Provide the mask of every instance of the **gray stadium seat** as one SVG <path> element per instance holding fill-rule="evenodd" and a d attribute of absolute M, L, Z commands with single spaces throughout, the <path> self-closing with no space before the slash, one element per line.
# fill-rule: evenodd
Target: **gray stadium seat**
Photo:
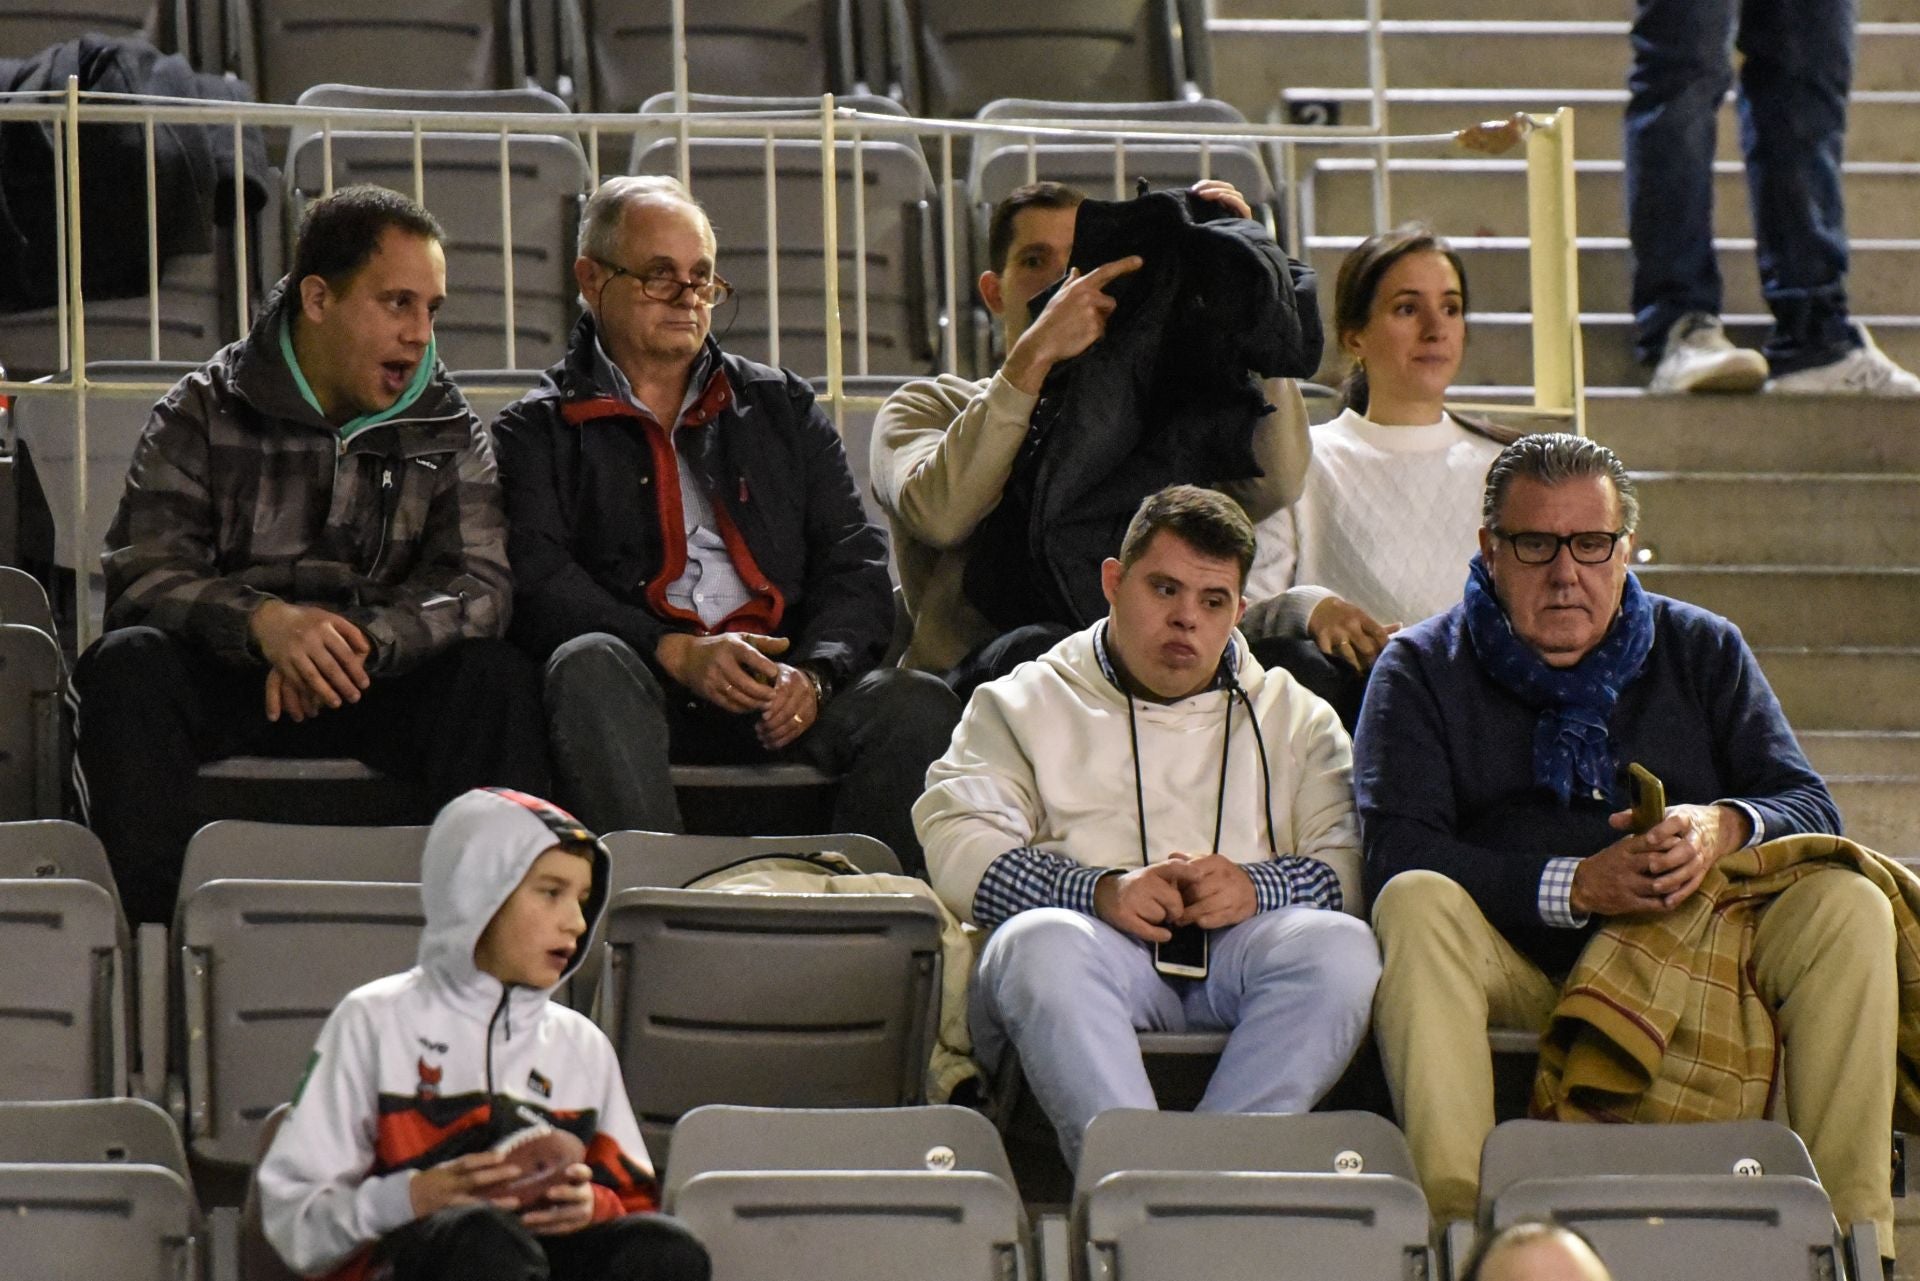
<path fill-rule="evenodd" d="M 96 1163 L 124 1163 L 154 1165 L 188 1176 L 188 1160 L 177 1128 L 166 1112 L 144 1099 L 106 1098 L 0 1103 L 0 1163 L 35 1162 L 69 1164 Z"/>
<path fill-rule="evenodd" d="M 106 853 L 98 838 L 85 826 L 65 820 L 50 819 L 7 822 L 0 822 L 0 879 L 28 879 L 61 878 L 88 881 L 108 891 L 118 906 L 118 892 Z"/>
<path fill-rule="evenodd" d="M 685 1115 L 676 1131 L 674 1160 L 663 1182 L 663 1208 L 671 1213 L 680 1192 L 693 1178 L 712 1172 L 878 1170 L 900 1171 L 947 1170 L 984 1172 L 1014 1186 L 1014 1175 L 996 1129 L 976 1110 L 950 1105 L 844 1109 L 767 1108 L 717 1104 L 698 1107 Z"/>
<path fill-rule="evenodd" d="M 448 368 L 541 368 L 561 358 L 574 313 L 574 237 L 584 196 L 590 185 L 586 155 L 572 138 L 546 134 L 512 134 L 509 141 L 516 345 L 510 361 L 506 352 L 500 180 L 500 138 L 497 134 L 429 133 L 422 140 L 423 201 L 445 227 L 449 301 L 436 324 L 439 355 Z M 331 138 L 335 187 L 366 181 L 410 194 L 414 193 L 413 138 L 406 132 L 336 131 Z M 294 217 L 326 190 L 322 137 L 310 134 L 288 158 L 289 214 Z"/>
<path fill-rule="evenodd" d="M 900 874 L 901 866 L 886 845 L 874 837 L 851 833 L 790 836 L 714 836 L 682 835 L 626 830 L 602 834 L 613 859 L 612 889 L 647 888 L 679 889 L 716 870 L 746 860 L 783 854 L 808 854 L 826 851 L 840 852 L 865 872 Z"/>
<path fill-rule="evenodd" d="M 227 341 L 234 328 L 233 309 L 222 284 L 223 265 L 219 253 L 177 255 L 162 264 L 158 311 L 161 360 L 196 364 L 209 358 Z M 151 356 L 150 309 L 146 294 L 132 298 L 86 299 L 87 353 L 90 361 L 141 361 Z M 14 377 L 29 378 L 56 373 L 61 369 L 58 309 L 50 307 L 0 314 L 0 360 Z"/>
<path fill-rule="evenodd" d="M 255 1156 L 259 1128 L 272 1109 L 291 1095 L 325 1018 L 351 989 L 375 978 L 406 970 L 414 964 L 423 920 L 417 884 L 219 879 L 194 889 L 177 910 L 175 933 L 180 955 L 188 1145 L 197 1158 L 231 1166 L 246 1166 Z"/>
<path fill-rule="evenodd" d="M 1480 1230 L 1492 1232 L 1525 1218 L 1549 1217 L 1586 1233 L 1618 1281 L 1646 1281 L 1671 1275 L 1675 1259 L 1689 1260 L 1689 1275 L 1719 1281 L 1768 1281 L 1841 1274 L 1839 1259 L 1852 1248 L 1858 1261 L 1879 1268 L 1870 1224 L 1849 1245 L 1840 1241 L 1828 1201 L 1801 1140 L 1786 1127 L 1765 1121 L 1664 1125 L 1576 1125 L 1524 1120 L 1500 1124 L 1481 1150 Z"/>
<path fill-rule="evenodd" d="M 1125 102 L 1198 97 L 1210 91 L 1211 76 L 1204 6 L 1199 0 L 1052 0 L 1044 5 L 1007 6 L 983 0 L 889 0 L 887 91 L 930 116 L 967 117 L 992 100 L 1027 93 L 1040 84 L 1076 100 Z"/>
<path fill-rule="evenodd" d="M 908 1258 L 914 1278 L 1011 1278 L 1024 1273 L 1025 1219 L 1005 1154 L 990 1124 L 965 1108 L 937 1107 L 824 1111 L 706 1107 L 687 1114 L 678 1133 L 665 1191 L 665 1208 L 685 1220 L 713 1253 L 715 1279 L 772 1277 L 854 1279 L 899 1277 Z"/>
<path fill-rule="evenodd" d="M 135 448 L 162 393 L 90 394 L 87 401 L 87 528 L 76 542 L 73 520 L 75 414 L 73 399 L 65 392 L 27 392 L 16 397 L 15 416 L 21 438 L 29 445 L 40 482 L 53 516 L 56 534 L 55 564 L 68 569 L 84 569 L 94 584 L 95 609 L 104 609 L 104 581 L 100 560 L 107 534 L 124 493 Z M 196 368 L 198 363 L 184 360 L 146 360 L 89 361 L 89 379 L 100 383 L 173 384 Z M 211 356 L 216 341 L 201 357 Z"/>
<path fill-rule="evenodd" d="M 1297 1116 L 1158 1113 L 1122 1109 L 1101 1114 L 1089 1127 L 1076 1181 L 1073 1223 L 1075 1251 L 1086 1274 L 1115 1280 L 1192 1275 L 1219 1281 L 1285 1276 L 1401 1281 L 1432 1276 L 1428 1213 L 1405 1141 L 1391 1123 L 1372 1113 L 1316 1113 Z"/>
<path fill-rule="evenodd" d="M 0 1164 L 0 1258 L 6 1258 L 9 1276 L 67 1281 L 111 1278 L 115 1281 L 183 1281 L 205 1275 L 205 1244 L 197 1226 L 198 1214 L 191 1189 L 180 1173 L 154 1165 L 107 1163 L 73 1164 Z"/>
<path fill-rule="evenodd" d="M 243 820 L 218 820 L 199 829 L 189 841 L 182 872 L 183 898 L 201 884 L 220 879 L 241 879 L 418 883 L 427 827 L 318 826 L 266 823 Z"/>
<path fill-rule="evenodd" d="M 852 25 L 848 0 L 700 0 L 685 5 L 689 89 L 714 93 L 749 87 L 764 94 L 805 96 L 854 89 Z M 633 111 L 649 97 L 673 87 L 671 18 L 668 0 L 561 0 L 571 66 L 577 81 L 584 81 L 582 96 L 601 112 Z"/>
<path fill-rule="evenodd" d="M 457 371 L 450 375 L 481 422 L 489 431 L 501 411 L 537 386 L 543 374 L 537 369 L 506 370 L 473 369 Z"/>
<path fill-rule="evenodd" d="M 157 32 L 157 7 L 154 0 L 64 0 L 56 5 L 43 0 L 7 0 L 0 4 L 0 58 L 20 59 L 30 57 L 47 47 L 91 32 L 117 37 L 145 37 L 152 41 Z"/>
<path fill-rule="evenodd" d="M 513 87 L 523 82 L 528 68 L 524 0 L 419 0 L 401 7 L 372 0 L 221 0 L 230 15 L 229 30 L 236 32 L 228 66 L 253 86 L 260 101 L 292 103 L 304 89 L 317 84 L 347 82 L 420 89 L 477 89 Z"/>
<path fill-rule="evenodd" d="M 51 636 L 56 636 L 50 603 L 42 585 L 28 573 L 12 566 L 0 565 L 0 622 L 37 628 Z"/>
<path fill-rule="evenodd" d="M 0 881 L 0 899 L 7 906 L 0 914 L 0 1099 L 39 1100 L 116 1096 L 127 1090 L 129 1045 L 126 997 L 128 951 L 126 926 L 109 891 L 89 881 L 64 878 Z"/>
<path fill-rule="evenodd" d="M 265 1235 L 258 1180 L 259 1163 L 270 1149 L 273 1141 L 290 1108 L 290 1104 L 282 1104 L 274 1108 L 262 1124 L 253 1169 L 249 1177 L 242 1207 L 238 1237 L 239 1281 L 300 1281 L 299 1276 L 286 1265 Z"/>
<path fill-rule="evenodd" d="M 919 1104 L 937 1017 L 941 967 L 939 915 L 933 903 L 908 895 L 733 894 L 714 891 L 635 888 L 614 894 L 601 929 L 606 961 L 595 1009 L 623 1064 L 628 1092 L 651 1151 L 664 1158 L 674 1123 L 687 1111 L 706 1103 L 843 1107 Z"/>
<path fill-rule="evenodd" d="M 0 622 L 0 821 L 58 817 L 62 813 L 61 794 L 64 760 L 61 726 L 62 658 L 54 639 L 36 627 Z"/>
<path fill-rule="evenodd" d="M 301 92 L 295 105 L 306 107 L 326 107 L 407 112 L 473 112 L 566 115 L 567 104 L 555 94 L 533 85 L 499 89 L 434 89 L 396 88 L 347 83 L 326 83 L 312 85 Z M 314 125 L 302 124 L 290 129 L 286 151 L 290 156 L 305 139 L 322 131 Z M 334 128 L 394 130 L 394 125 L 369 126 L 346 115 L 333 120 Z"/>
<path fill-rule="evenodd" d="M 935 195 L 932 176 L 917 146 L 876 140 L 862 144 L 866 231 L 867 372 L 905 373 L 931 371 L 937 318 Z M 756 139 L 704 138 L 689 142 L 691 189 L 721 232 L 720 273 L 736 287 L 736 297 L 715 311 L 714 329 L 728 348 L 757 360 L 772 360 L 764 141 Z M 810 376 L 826 372 L 826 351 L 821 150 L 816 142 L 784 138 L 774 144 L 779 230 L 779 364 Z M 853 141 L 836 143 L 839 283 L 846 371 L 860 372 L 854 234 Z M 636 173 L 678 173 L 678 143 L 663 138 L 636 158 Z"/>

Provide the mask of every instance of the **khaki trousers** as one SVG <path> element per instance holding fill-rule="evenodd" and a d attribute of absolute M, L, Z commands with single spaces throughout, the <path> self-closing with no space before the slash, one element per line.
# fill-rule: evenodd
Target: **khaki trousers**
<path fill-rule="evenodd" d="M 1883 1254 L 1893 1249 L 1889 1145 L 1896 1056 L 1897 1000 L 1894 921 L 1886 897 L 1861 875 L 1839 868 L 1808 876 L 1784 892 L 1764 911 L 1754 937 L 1754 970 L 1761 995 L 1776 1012 L 1784 1044 L 1787 1106 L 1842 1224 L 1873 1221 Z M 1486 1035 L 1489 1026 L 1543 1031 L 1558 999 L 1558 986 L 1492 928 L 1464 888 L 1436 872 L 1410 871 L 1392 878 L 1376 899 L 1372 920 L 1383 950 L 1383 973 L 1376 992 L 1374 1026 L 1389 1086 L 1435 1219 L 1474 1217 L 1480 1148 L 1494 1124 L 1492 1063 Z"/>

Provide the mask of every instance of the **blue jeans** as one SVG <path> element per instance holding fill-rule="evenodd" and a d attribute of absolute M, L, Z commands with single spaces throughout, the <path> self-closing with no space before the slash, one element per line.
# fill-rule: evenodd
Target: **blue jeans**
<path fill-rule="evenodd" d="M 1381 962 L 1374 934 L 1363 921 L 1342 912 L 1285 906 L 1212 933 L 1207 979 L 1167 979 L 1154 970 L 1151 947 L 1092 917 L 1061 908 L 1022 911 L 994 931 L 983 949 L 971 991 L 970 1027 L 978 1060 L 993 1070 L 1011 1043 L 1033 1095 L 1052 1121 L 1069 1168 L 1077 1166 L 1084 1130 L 1097 1114 L 1111 1108 L 1155 1108 L 1156 1102 L 1136 1040 L 1136 1031 L 1232 1030 L 1198 1110 L 1235 1113 L 1308 1111 L 1340 1078 L 1367 1030 Z"/>
<path fill-rule="evenodd" d="M 1742 53 L 1738 106 L 1761 288 L 1776 323 L 1764 350 L 1775 375 L 1830 363 L 1860 344 L 1849 318 L 1845 281 L 1848 264 L 1841 168 L 1854 50 L 1855 0 L 1640 0 L 1631 36 L 1634 57 L 1624 127 L 1624 155 L 1638 355 L 1643 362 L 1659 358 L 1670 326 L 1688 312 L 1722 312 L 1722 280 L 1711 242 L 1716 111 L 1732 83 L 1731 53 Z"/>

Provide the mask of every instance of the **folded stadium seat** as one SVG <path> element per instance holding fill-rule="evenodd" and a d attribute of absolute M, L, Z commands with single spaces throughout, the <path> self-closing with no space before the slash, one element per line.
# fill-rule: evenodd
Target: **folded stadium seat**
<path fill-rule="evenodd" d="M 513 273 L 514 343 L 510 352 L 506 340 L 501 177 L 501 134 L 438 131 L 421 136 L 421 173 L 424 202 L 445 229 L 449 300 L 435 326 L 440 358 L 450 368 L 542 368 L 561 358 L 574 314 L 574 235 L 590 180 L 585 153 L 570 135 L 513 133 L 507 137 Z M 331 140 L 334 188 L 364 181 L 414 194 L 414 138 L 410 133 L 391 131 L 335 131 Z M 306 203 L 328 190 L 324 137 L 310 133 L 288 157 L 288 217 L 296 222 Z"/>
<path fill-rule="evenodd" d="M 128 990 L 129 934 L 112 893 L 89 880 L 54 877 L 0 881 L 0 896 L 8 909 L 0 915 L 0 1098 L 19 1100 L 107 1097 L 126 1094 L 129 1079 Z"/>
<path fill-rule="evenodd" d="M 713 331 L 727 350 L 814 376 L 826 370 L 824 247 L 820 145 L 804 139 L 780 139 L 773 146 L 778 225 L 778 351 L 774 351 L 767 215 L 767 154 L 761 138 L 694 138 L 689 144 L 692 191 L 720 230 L 719 273 L 735 286 L 735 297 L 714 311 Z M 860 145 L 865 197 L 867 340 L 865 369 L 876 374 L 932 372 L 938 317 L 936 197 L 932 175 L 917 145 L 871 140 Z M 855 250 L 854 141 L 836 143 L 839 289 L 845 368 L 854 373 L 862 368 L 858 337 L 860 292 Z M 636 157 L 635 172 L 675 174 L 679 170 L 677 141 L 661 138 Z"/>
<path fill-rule="evenodd" d="M 867 835 L 845 833 L 790 836 L 748 835 L 684 835 L 627 830 L 602 834 L 612 858 L 610 893 L 632 888 L 681 889 L 717 870 L 758 858 L 833 851 L 844 855 L 864 872 L 900 874 L 898 859 L 883 842 Z M 570 981 L 574 1008 L 588 1011 L 603 966 L 604 934 L 600 945 L 588 953 Z"/>
<path fill-rule="evenodd" d="M 1211 91 L 1211 63 L 1204 0 L 1052 0 L 1045 4 L 1007 6 L 988 0 L 890 0 L 887 27 L 887 92 L 928 116 L 966 118 L 988 102 L 1048 85 L 1062 97 L 1088 101 L 1130 102 L 1201 97 Z"/>
<path fill-rule="evenodd" d="M 840 1107 L 905 1105 L 924 1102 L 926 1072 L 938 1016 L 941 920 L 936 905 L 913 895 L 745 893 L 637 888 L 615 893 L 602 926 L 605 966 L 594 1005 L 623 1065 L 629 1095 L 651 1153 L 665 1161 L 674 1123 L 687 1111 L 706 1103 Z"/>
<path fill-rule="evenodd" d="M 190 1171 L 177 1125 L 165 1111 L 145 1099 L 107 1098 L 0 1103 L 0 1163 L 32 1162 L 65 1164 L 120 1163 L 155 1165 L 186 1177 Z"/>
<path fill-rule="evenodd" d="M 408 112 L 461 112 L 565 115 L 570 112 L 565 100 L 535 85 L 498 89 L 429 89 L 395 88 L 348 83 L 313 84 L 298 95 L 296 106 Z M 286 152 L 290 155 L 309 137 L 322 131 L 314 124 L 300 124 L 289 130 Z M 397 125 L 370 126 L 344 114 L 331 120 L 335 129 L 364 130 L 397 130 Z"/>
<path fill-rule="evenodd" d="M 0 1163 L 0 1256 L 7 1260 L 8 1275 L 36 1278 L 110 1278 L 115 1281 L 194 1281 L 205 1276 L 207 1247 L 192 1190 L 181 1174 L 156 1165 L 106 1162 L 80 1164 Z"/>
<path fill-rule="evenodd" d="M 218 253 L 179 255 L 163 263 L 158 294 L 159 359 L 196 365 L 212 356 L 230 337 L 235 327 L 233 305 L 222 282 L 224 266 Z M 88 361 L 117 362 L 146 360 L 152 355 L 151 334 L 152 310 L 145 294 L 135 297 L 85 300 Z M 51 307 L 19 311 L 0 311 L 0 360 L 14 378 L 35 378 L 62 370 L 59 310 Z"/>
<path fill-rule="evenodd" d="M 1103 1113 L 1089 1127 L 1075 1185 L 1072 1234 L 1079 1273 L 1111 1281 L 1189 1275 L 1216 1281 L 1309 1275 L 1334 1281 L 1396 1281 L 1433 1275 L 1428 1213 L 1403 1136 L 1384 1117 L 1362 1112 L 1267 1115 L 1180 1114 L 1120 1109 Z"/>
<path fill-rule="evenodd" d="M 689 87 L 711 93 L 749 86 L 764 94 L 805 96 L 855 90 L 854 41 L 848 0 L 700 0 L 685 6 Z M 666 0 L 559 0 L 563 65 L 572 76 L 581 101 L 600 112 L 631 112 L 650 96 L 673 88 L 671 4 Z"/>
<path fill-rule="evenodd" d="M 75 879 L 90 882 L 106 890 L 118 908 L 120 899 L 107 856 L 97 837 L 85 826 L 64 820 L 35 820 L 0 822 L 0 879 L 14 880 L 49 878 Z"/>
<path fill-rule="evenodd" d="M 0 565 L 0 622 L 33 627 L 52 637 L 56 636 L 51 606 L 44 589 L 37 579 L 24 571 L 7 565 Z"/>
<path fill-rule="evenodd" d="M 710 1247 L 715 1281 L 781 1276 L 799 1281 L 889 1281 L 903 1274 L 902 1260 L 911 1259 L 915 1280 L 1032 1276 L 1026 1260 L 1027 1224 L 1006 1157 L 990 1124 L 969 1109 L 945 1106 L 847 1110 L 804 1110 L 709 1106 L 691 1111 L 680 1123 L 664 1189 L 664 1210 L 681 1218 Z"/>
<path fill-rule="evenodd" d="M 30 3 L 0 6 L 0 58 L 23 60 L 51 46 L 91 32 L 117 37 L 145 37 L 152 40 L 157 33 L 160 5 L 154 0 L 65 0 L 57 5 Z"/>
<path fill-rule="evenodd" d="M 1501 1123 L 1488 1138 L 1480 1156 L 1479 1229 L 1489 1233 L 1526 1219 L 1549 1218 L 1585 1233 L 1618 1281 L 1646 1281 L 1671 1275 L 1681 1259 L 1689 1276 L 1708 1281 L 1798 1281 L 1809 1276 L 1841 1276 L 1844 1257 L 1853 1277 L 1879 1276 L 1878 1250 L 1872 1225 L 1856 1225 L 1851 1237 L 1843 1241 L 1806 1149 L 1794 1132 L 1771 1121 L 1750 1121 L 1672 1125 L 1580 1125 L 1523 1120 Z M 1470 1234 L 1450 1226 L 1449 1243 L 1457 1260 Z"/>
<path fill-rule="evenodd" d="M 254 1160 L 261 1124 L 275 1107 L 290 1097 L 326 1016 L 351 989 L 414 965 L 423 918 L 418 883 L 221 879 L 198 885 L 183 882 L 174 928 L 182 1001 L 177 1060 L 183 1065 L 187 1143 L 196 1158 L 236 1170 Z"/>
<path fill-rule="evenodd" d="M 529 70 L 525 0 L 417 0 L 403 7 L 370 0 L 208 0 L 227 11 L 227 68 L 252 85 L 262 102 L 293 103 L 306 88 L 318 84 L 352 82 L 403 88 L 444 90 L 507 88 L 525 83 Z"/>
<path fill-rule="evenodd" d="M 61 729 L 61 701 L 64 685 L 62 658 L 55 640 L 37 627 L 0 622 L 0 821 L 59 817 L 62 812 L 62 784 L 65 772 L 65 746 Z"/>
<path fill-rule="evenodd" d="M 535 369 L 504 370 L 486 369 L 470 369 L 453 372 L 449 375 L 465 397 L 482 424 L 490 433 L 495 419 L 506 406 L 518 400 L 538 384 L 543 371 Z"/>
<path fill-rule="evenodd" d="M 218 879 L 240 879 L 417 883 L 428 828 L 424 826 L 322 826 L 221 819 L 200 828 L 189 841 L 182 872 L 182 884 L 197 886 Z"/>
<path fill-rule="evenodd" d="M 115 393 L 111 384 L 172 385 L 199 366 L 193 361 L 100 360 L 87 363 L 89 381 L 109 388 L 90 392 L 87 399 L 87 508 L 84 533 L 76 540 L 73 508 L 76 424 L 76 402 L 71 392 L 24 392 L 15 396 L 14 415 L 19 438 L 28 446 L 55 528 L 54 562 L 58 568 L 72 572 L 84 567 L 90 583 L 89 598 L 96 628 L 104 610 L 104 578 L 99 559 L 125 487 L 134 451 L 162 392 Z M 56 615 L 70 627 L 74 602 L 69 598 L 54 601 Z"/>

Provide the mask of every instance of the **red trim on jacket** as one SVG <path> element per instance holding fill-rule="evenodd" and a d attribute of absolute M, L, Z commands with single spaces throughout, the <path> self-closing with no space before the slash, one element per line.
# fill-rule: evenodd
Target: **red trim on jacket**
<path fill-rule="evenodd" d="M 663 557 L 658 571 L 643 587 L 648 608 L 659 618 L 684 625 L 695 634 L 706 635 L 735 631 L 774 634 L 784 614 L 784 597 L 758 565 L 720 495 L 708 495 L 715 523 L 737 574 L 750 594 L 749 599 L 710 628 L 696 613 L 671 604 L 666 590 L 685 573 L 688 559 L 684 509 L 677 458 L 669 434 L 653 416 L 618 397 L 602 396 L 562 404 L 562 419 L 574 427 L 602 417 L 628 417 L 639 421 L 652 459 L 657 482 L 654 509 L 658 522 Z M 716 365 L 703 391 L 679 421 L 682 428 L 708 425 L 735 402 L 733 390 L 723 366 Z M 740 483 L 740 502 L 751 501 L 744 476 Z"/>

